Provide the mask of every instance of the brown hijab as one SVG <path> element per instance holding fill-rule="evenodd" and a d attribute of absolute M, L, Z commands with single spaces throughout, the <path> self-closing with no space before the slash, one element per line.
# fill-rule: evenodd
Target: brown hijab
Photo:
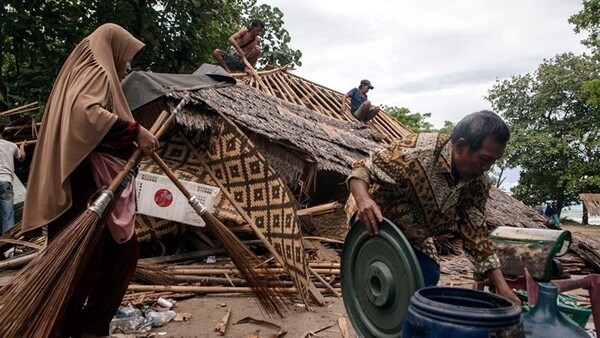
<path fill-rule="evenodd" d="M 70 207 L 72 202 L 71 185 L 69 176 L 73 171 L 99 143 L 118 118 L 129 121 L 133 118 L 121 88 L 119 74 L 123 74 L 129 61 L 143 48 L 144 44 L 135 38 L 123 28 L 114 24 L 104 24 L 80 42 L 65 62 L 55 82 L 45 108 L 41 129 L 33 157 L 24 207 L 22 231 L 27 232 L 45 225 L 58 217 Z"/>

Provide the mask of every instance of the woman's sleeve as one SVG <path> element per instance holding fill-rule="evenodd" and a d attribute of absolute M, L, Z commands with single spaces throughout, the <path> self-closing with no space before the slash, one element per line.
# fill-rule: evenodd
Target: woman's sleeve
<path fill-rule="evenodd" d="M 139 132 L 140 126 L 138 122 L 132 121 L 126 121 L 118 118 L 102 140 L 102 142 L 133 142 L 136 138 Z"/>

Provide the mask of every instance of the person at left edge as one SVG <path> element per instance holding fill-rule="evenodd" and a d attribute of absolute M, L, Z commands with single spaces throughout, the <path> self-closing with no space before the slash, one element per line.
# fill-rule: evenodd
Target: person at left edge
<path fill-rule="evenodd" d="M 31 166 L 24 208 L 22 232 L 28 235 L 46 225 L 50 242 L 54 240 L 59 232 L 85 211 L 89 199 L 100 187 L 109 185 L 135 149 L 134 141 L 145 153 L 150 154 L 158 147 L 158 140 L 147 130 L 134 120 L 121 87 L 121 82 L 131 70 L 130 63 L 136 54 L 143 48 L 144 44 L 118 25 L 109 23 L 99 27 L 77 45 L 65 62 L 55 82 L 46 104 L 40 133 Z M 79 281 L 73 288 L 73 293 L 65 313 L 61 314 L 54 325 L 53 337 L 87 337 L 108 336 L 109 324 L 119 306 L 137 264 L 139 249 L 134 229 L 135 215 L 132 209 L 134 205 L 133 182 L 129 183 L 121 195 L 115 197 L 117 202 L 107 220 L 98 246 L 86 249 L 92 251 Z"/>

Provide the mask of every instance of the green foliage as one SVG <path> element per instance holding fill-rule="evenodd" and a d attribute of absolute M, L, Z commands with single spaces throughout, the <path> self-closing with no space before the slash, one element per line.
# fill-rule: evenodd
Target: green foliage
<path fill-rule="evenodd" d="M 583 0 L 583 9 L 579 12 L 569 18 L 569 22 L 575 26 L 574 31 L 577 33 L 585 32 L 589 33 L 588 37 L 581 42 L 596 52 L 600 46 L 600 0 Z"/>
<path fill-rule="evenodd" d="M 280 65 L 300 65 L 301 51 L 289 49 L 290 35 L 284 28 L 283 14 L 278 8 L 265 5 L 256 6 L 256 0 L 160 0 L 148 1 L 134 0 L 126 1 L 104 0 L 5 0 L 0 10 L 0 59 L 2 63 L 0 70 L 0 94 L 9 105 L 13 106 L 35 101 L 44 102 L 47 98 L 53 81 L 70 52 L 81 39 L 103 23 L 112 22 L 121 25 L 147 45 L 134 61 L 133 68 L 158 72 L 179 73 L 191 73 L 203 63 L 213 62 L 212 53 L 215 48 L 229 49 L 227 40 L 231 34 L 248 24 L 252 18 L 260 18 L 269 25 L 263 37 L 264 57 L 260 64 Z"/>
<path fill-rule="evenodd" d="M 440 130 L 439 128 L 438 132 L 444 134 L 451 135 L 454 129 L 455 125 L 453 122 L 445 120 L 444 125 Z"/>
<path fill-rule="evenodd" d="M 600 109 L 600 79 L 594 79 L 587 81 L 583 84 L 583 88 L 584 94 L 587 98 L 586 104 L 594 109 Z"/>
<path fill-rule="evenodd" d="M 267 26 L 262 35 L 262 42 L 261 57 L 259 60 L 259 65 L 279 65 L 281 66 L 288 65 L 292 67 L 303 65 L 300 61 L 302 54 L 299 50 L 292 50 L 288 45 L 291 41 L 290 35 L 283 27 L 284 23 L 283 18 L 283 14 L 277 7 L 273 8 L 265 4 L 251 8 L 247 22 L 248 25 L 252 19 L 259 18 L 264 21 Z"/>
<path fill-rule="evenodd" d="M 518 166 L 522 169 L 518 186 L 512 190 L 515 196 L 527 204 L 533 205 L 548 200 L 557 202 L 557 209 L 577 203 L 577 193 L 600 191 L 598 179 L 600 172 L 600 129 L 597 124 L 600 119 L 600 110 L 589 104 L 593 102 L 590 89 L 600 74 L 600 64 L 594 58 L 567 53 L 558 55 L 553 59 L 544 61 L 535 73 L 512 77 L 508 80 L 498 81 L 489 91 L 487 98 L 492 104 L 494 110 L 498 111 L 512 127 L 512 136 L 508 146 L 506 160 L 509 167 Z"/>
<path fill-rule="evenodd" d="M 425 120 L 431 117 L 431 113 L 412 113 L 408 108 L 402 107 L 391 106 L 382 105 L 381 109 L 390 115 L 395 119 L 416 133 L 423 132 L 433 132 L 433 125 Z"/>

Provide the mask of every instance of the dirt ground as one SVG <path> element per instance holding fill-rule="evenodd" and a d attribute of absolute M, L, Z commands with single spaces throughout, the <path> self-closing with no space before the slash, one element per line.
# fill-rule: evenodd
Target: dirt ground
<path fill-rule="evenodd" d="M 161 327 L 155 328 L 150 332 L 160 337 L 222 337 L 218 332 L 214 332 L 215 327 L 231 307 L 230 321 L 226 331 L 225 337 L 253 337 L 258 338 L 275 337 L 282 329 L 288 332 L 284 337 L 304 337 L 311 331 L 316 331 L 331 326 L 318 333 L 318 337 L 342 337 L 338 321 L 340 316 L 347 317 L 341 298 L 326 297 L 328 305 L 324 307 L 315 307 L 313 311 L 307 311 L 304 307 L 293 306 L 285 318 L 270 317 L 262 313 L 253 298 L 236 296 L 226 297 L 221 296 L 217 297 L 208 296 L 192 298 L 177 303 L 174 309 L 177 313 L 191 313 L 189 320 L 182 322 L 170 322 Z M 234 324 L 247 316 L 257 320 L 262 320 L 279 325 L 281 329 L 266 325 L 254 323 Z M 356 337 L 349 321 L 345 317 L 350 337 Z"/>
<path fill-rule="evenodd" d="M 263 314 L 253 299 L 247 296 L 203 296 L 180 301 L 176 305 L 174 309 L 177 313 L 188 313 L 192 315 L 187 321 L 179 322 L 170 322 L 161 327 L 155 328 L 149 332 L 148 336 L 161 337 L 222 337 L 219 333 L 214 332 L 214 328 L 231 307 L 231 317 L 224 337 L 247 338 L 258 338 L 275 337 L 282 329 L 288 331 L 285 337 L 310 337 L 343 338 L 338 322 L 341 317 L 346 320 L 349 337 L 356 337 L 354 331 L 345 311 L 342 298 L 326 297 L 328 305 L 324 307 L 315 307 L 313 311 L 309 311 L 299 306 L 294 306 L 283 319 L 269 317 Z M 451 276 L 447 274 L 443 274 L 439 285 L 449 285 L 470 288 L 472 281 L 469 276 Z M 563 225 L 563 229 L 584 234 L 600 240 L 600 226 L 585 226 L 569 224 Z M 270 326 L 254 323 L 234 324 L 246 317 L 278 324 L 281 329 Z M 311 336 L 309 332 L 319 330 L 331 326 Z M 444 266 L 442 261 L 442 272 Z"/>
<path fill-rule="evenodd" d="M 600 240 L 600 225 L 588 225 L 586 226 L 575 223 L 569 223 L 567 224 L 561 224 L 561 226 L 564 230 L 568 230 L 572 232 L 573 233 L 578 232 L 584 234 L 584 235 L 592 237 L 597 240 Z"/>
<path fill-rule="evenodd" d="M 357 337 L 349 321 L 341 298 L 326 297 L 327 305 L 323 307 L 314 307 L 314 311 L 308 311 L 303 307 L 296 305 L 292 307 L 283 319 L 270 317 L 262 313 L 252 296 L 226 295 L 215 296 L 211 295 L 191 298 L 177 302 L 173 310 L 181 315 L 189 313 L 189 319 L 178 322 L 172 321 L 161 327 L 155 328 L 144 335 L 115 335 L 122 338 L 148 337 L 223 337 L 218 332 L 214 332 L 215 325 L 220 322 L 224 315 L 231 309 L 230 319 L 224 337 L 241 338 L 267 338 L 276 337 L 279 332 L 283 330 L 287 332 L 284 337 L 301 338 L 305 337 L 346 338 L 342 335 L 339 322 L 341 317 L 342 326 L 347 328 L 350 337 Z M 449 274 L 448 264 L 457 264 L 464 265 L 469 264 L 466 259 L 453 259 L 451 263 L 445 259 L 441 260 L 442 273 L 440 285 L 470 288 L 473 283 L 469 273 L 455 274 Z M 564 224 L 563 229 L 583 234 L 600 241 L 600 226 L 585 226 L 570 224 Z M 279 328 L 269 325 L 250 322 L 234 324 L 247 317 L 276 324 Z M 311 331 L 316 333 L 311 336 Z"/>

